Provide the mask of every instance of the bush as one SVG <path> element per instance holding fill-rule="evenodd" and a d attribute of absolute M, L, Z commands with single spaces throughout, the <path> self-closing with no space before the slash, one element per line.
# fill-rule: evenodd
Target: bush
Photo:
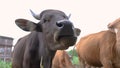
<path fill-rule="evenodd" d="M 68 50 L 68 54 L 72 56 L 73 55 L 74 56 L 78 56 L 76 51 L 77 50 L 73 49 L 69 51 Z"/>
<path fill-rule="evenodd" d="M 77 65 L 79 65 L 79 60 L 77 56 L 73 56 L 72 60 L 72 64 Z"/>
<path fill-rule="evenodd" d="M 72 56 L 72 64 L 77 65 L 79 65 L 79 59 L 75 49 L 68 51 L 68 54 Z"/>
<path fill-rule="evenodd" d="M 0 68 L 11 68 L 11 62 L 5 62 L 0 60 Z"/>

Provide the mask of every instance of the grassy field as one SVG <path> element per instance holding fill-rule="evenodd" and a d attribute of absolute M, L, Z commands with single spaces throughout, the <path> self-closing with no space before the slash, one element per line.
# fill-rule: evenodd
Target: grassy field
<path fill-rule="evenodd" d="M 11 68 L 11 63 L 9 62 L 5 62 L 0 60 L 0 68 Z"/>

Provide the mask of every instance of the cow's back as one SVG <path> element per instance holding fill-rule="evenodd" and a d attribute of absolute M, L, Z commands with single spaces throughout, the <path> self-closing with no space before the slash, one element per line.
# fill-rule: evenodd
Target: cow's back
<path fill-rule="evenodd" d="M 103 53 L 106 47 L 106 44 L 103 44 L 110 41 L 108 40 L 112 37 L 110 36 L 114 37 L 111 35 L 115 35 L 111 32 L 109 31 L 102 31 L 97 33 L 91 34 L 89 35 L 82 38 L 81 38 L 76 47 L 77 48 L 77 52 L 79 56 L 80 59 L 84 61 L 87 61 L 88 64 L 95 66 L 101 66 L 100 58 L 101 56 L 99 55 Z M 103 51 L 103 52 L 101 51 L 102 49 Z M 108 50 L 109 52 L 109 49 Z"/>
<path fill-rule="evenodd" d="M 90 64 L 94 63 L 94 62 L 99 61 L 99 45 L 97 45 L 99 40 L 100 39 L 97 39 L 101 37 L 99 36 L 100 37 L 96 36 L 96 34 L 91 34 L 85 37 L 81 38 L 77 45 L 77 53 L 79 53 L 79 57 L 85 61 L 87 61 L 88 64 L 90 61 Z M 90 57 L 93 56 L 95 57 Z M 96 59 L 98 60 L 93 60 Z M 96 62 L 98 63 L 100 62 Z M 95 55 L 95 53 L 96 53 L 96 54 Z"/>
<path fill-rule="evenodd" d="M 19 39 L 15 46 L 13 52 L 13 53 L 12 57 L 13 55 L 12 59 L 13 57 L 12 62 L 12 68 L 22 68 L 23 59 L 24 55 L 25 47 L 26 47 L 26 43 L 25 43 L 28 36 L 26 36 L 24 37 Z"/>
<path fill-rule="evenodd" d="M 74 68 L 74 67 L 71 62 L 70 59 L 69 55 L 67 54 L 68 53 L 63 50 L 57 50 L 57 51 L 54 58 L 52 62 L 52 68 Z"/>

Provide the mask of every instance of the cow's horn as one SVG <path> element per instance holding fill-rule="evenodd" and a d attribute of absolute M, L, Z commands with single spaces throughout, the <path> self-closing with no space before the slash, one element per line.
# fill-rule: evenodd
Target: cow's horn
<path fill-rule="evenodd" d="M 40 15 L 39 14 L 35 14 L 30 8 L 30 11 L 32 15 L 35 19 L 40 20 Z"/>
<path fill-rule="evenodd" d="M 70 13 L 68 16 L 68 20 L 71 16 L 71 15 Z"/>

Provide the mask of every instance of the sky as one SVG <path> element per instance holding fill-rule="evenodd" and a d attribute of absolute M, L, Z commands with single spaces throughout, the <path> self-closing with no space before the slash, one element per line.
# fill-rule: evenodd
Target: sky
<path fill-rule="evenodd" d="M 72 14 L 71 15 L 70 20 L 73 22 L 74 26 L 80 29 L 81 29 L 81 33 L 78 39 L 78 40 L 82 37 L 89 34 L 98 32 L 103 30 L 107 30 L 107 24 L 111 22 L 120 17 L 120 0 L 0 0 L 0 35 L 2 36 L 6 36 L 14 38 L 14 45 L 18 39 L 23 36 L 28 34 L 30 32 L 26 32 L 17 27 L 14 21 L 19 18 L 23 18 L 36 22 L 38 22 L 38 20 L 35 20 L 32 16 L 29 10 L 30 9 L 32 9 L 35 13 L 39 14 L 42 11 L 46 9 L 55 9 L 60 10 L 66 13 L 66 15 Z"/>

